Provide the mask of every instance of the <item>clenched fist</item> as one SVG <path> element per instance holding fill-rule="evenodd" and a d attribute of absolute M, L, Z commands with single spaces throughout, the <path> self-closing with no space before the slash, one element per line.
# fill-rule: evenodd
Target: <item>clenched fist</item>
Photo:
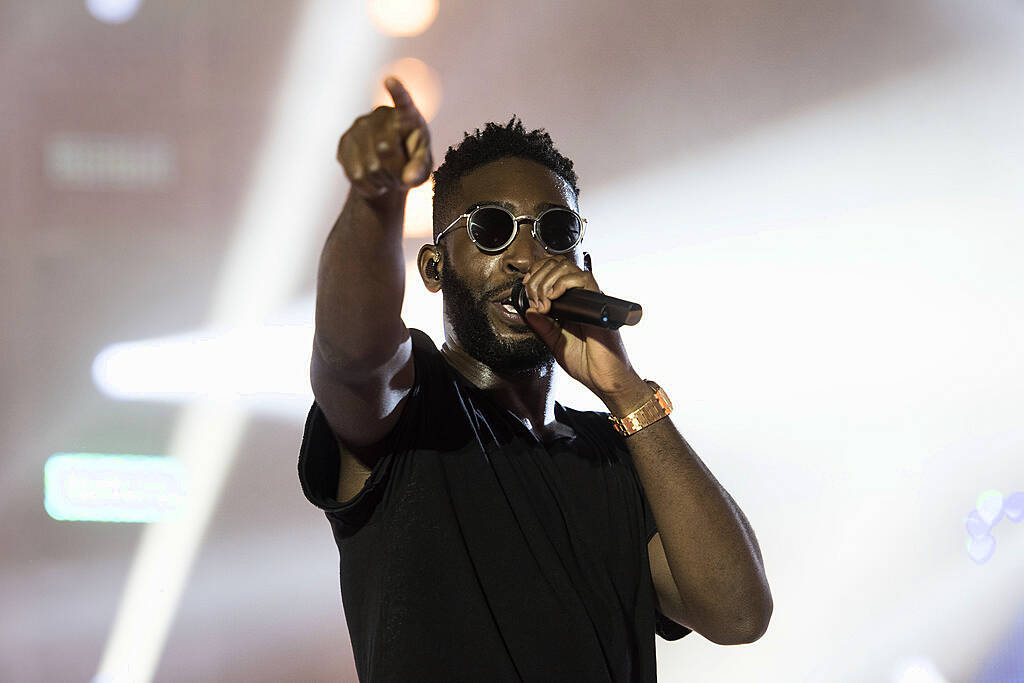
<path fill-rule="evenodd" d="M 339 141 L 337 156 L 354 190 L 367 199 L 372 199 L 396 192 L 404 192 L 424 182 L 432 171 L 429 132 L 425 121 L 405 87 L 397 78 L 389 77 L 383 82 L 394 103 L 394 107 L 380 106 L 371 112 L 356 119 Z"/>

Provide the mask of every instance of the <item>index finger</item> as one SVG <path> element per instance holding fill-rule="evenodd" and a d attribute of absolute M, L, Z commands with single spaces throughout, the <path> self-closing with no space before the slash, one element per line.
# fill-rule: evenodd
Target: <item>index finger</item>
<path fill-rule="evenodd" d="M 396 109 L 403 110 L 411 110 L 419 114 L 419 112 L 414 103 L 410 94 L 403 84 L 395 76 L 388 76 L 384 82 L 385 87 L 392 99 Z"/>

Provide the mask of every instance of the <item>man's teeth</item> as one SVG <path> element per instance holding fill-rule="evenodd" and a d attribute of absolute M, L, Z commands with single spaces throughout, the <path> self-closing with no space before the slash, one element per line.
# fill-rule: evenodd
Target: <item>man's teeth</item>
<path fill-rule="evenodd" d="M 517 313 L 516 309 L 510 304 L 507 304 L 503 303 L 502 306 L 504 309 L 511 313 Z"/>

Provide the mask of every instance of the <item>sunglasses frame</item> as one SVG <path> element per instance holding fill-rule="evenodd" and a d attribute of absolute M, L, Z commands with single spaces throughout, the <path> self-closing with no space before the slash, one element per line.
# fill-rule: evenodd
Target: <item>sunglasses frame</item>
<path fill-rule="evenodd" d="M 531 222 L 531 234 L 534 239 L 541 244 L 548 253 L 555 254 L 562 254 L 573 250 L 582 242 L 587 224 L 587 219 L 583 218 L 579 213 L 566 207 L 549 207 L 535 217 L 524 215 L 518 217 L 504 207 L 499 205 L 485 204 L 459 216 L 435 237 L 433 245 L 437 246 L 440 238 L 455 228 L 462 219 L 467 219 L 465 225 L 460 227 L 466 227 L 468 236 L 481 252 L 492 254 L 501 253 L 511 245 L 518 234 L 520 223 L 527 221 Z M 499 247 L 491 249 L 481 246 L 468 228 L 474 215 L 479 211 L 484 209 L 498 209 L 511 217 L 513 222 L 513 230 L 508 240 Z M 575 243 L 565 250 L 552 250 L 540 236 L 537 230 L 538 225 L 543 216 L 553 211 L 565 211 L 574 215 L 580 223 L 581 228 L 578 238 Z"/>

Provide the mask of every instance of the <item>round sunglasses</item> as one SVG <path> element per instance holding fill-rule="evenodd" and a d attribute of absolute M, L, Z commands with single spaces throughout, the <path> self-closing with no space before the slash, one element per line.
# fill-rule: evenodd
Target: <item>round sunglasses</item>
<path fill-rule="evenodd" d="M 574 211 L 567 208 L 557 207 L 548 208 L 535 217 L 523 215 L 518 217 L 503 207 L 485 204 L 461 215 L 435 237 L 434 245 L 463 219 L 467 219 L 465 226 L 472 242 L 482 251 L 488 253 L 498 253 L 506 249 L 516 238 L 520 222 L 529 221 L 532 225 L 531 234 L 549 253 L 558 254 L 570 251 L 581 242 L 587 221 Z"/>

